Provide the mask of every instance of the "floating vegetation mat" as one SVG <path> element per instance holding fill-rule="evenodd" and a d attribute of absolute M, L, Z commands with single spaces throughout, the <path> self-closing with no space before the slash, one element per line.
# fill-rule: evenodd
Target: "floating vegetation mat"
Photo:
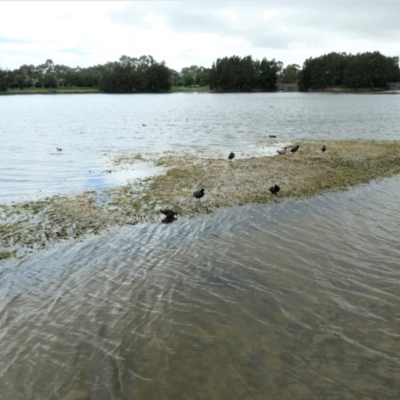
<path fill-rule="evenodd" d="M 148 154 L 123 155 L 111 160 L 114 168 L 134 168 L 137 161 L 149 161 L 166 169 L 163 174 L 136 180 L 129 184 L 101 192 L 89 191 L 73 196 L 54 196 L 40 200 L 0 206 L 0 260 L 15 256 L 22 256 L 28 252 L 45 248 L 61 240 L 79 238 L 89 234 L 97 234 L 108 228 L 129 224 L 133 225 L 144 222 L 156 222 L 161 220 L 159 209 L 171 208 L 181 216 L 189 218 L 201 214 L 212 214 L 217 208 L 239 206 L 252 203 L 276 203 L 291 199 L 300 199 L 331 191 L 343 190 L 356 185 L 367 183 L 374 179 L 391 176 L 400 172 L 400 141 L 381 141 L 347 140 L 343 141 L 300 141 L 292 144 L 300 144 L 299 152 L 283 155 L 243 158 L 228 161 L 227 154 L 222 157 L 209 156 L 208 152 L 190 153 L 167 152 L 159 156 Z M 205 195 L 199 203 L 193 196 L 193 191 L 205 188 Z M 276 183 L 281 189 L 278 195 L 271 195 L 268 189 Z M 270 141 L 265 143 L 256 143 L 259 148 L 271 146 Z M 327 152 L 321 152 L 322 143 L 327 145 Z"/>

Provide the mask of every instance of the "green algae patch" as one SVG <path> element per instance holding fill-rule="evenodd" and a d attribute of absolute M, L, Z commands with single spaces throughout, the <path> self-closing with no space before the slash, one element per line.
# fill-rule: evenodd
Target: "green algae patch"
<path fill-rule="evenodd" d="M 226 155 L 216 155 L 207 151 L 189 152 L 166 152 L 161 155 L 139 153 L 114 157 L 112 161 L 114 168 L 132 168 L 136 162 L 145 160 L 164 167 L 164 174 L 135 180 L 128 184 L 101 192 L 91 191 L 72 196 L 54 196 L 40 200 L 0 206 L 0 253 L 21 256 L 29 252 L 45 248 L 59 241 L 79 238 L 92 234 L 98 234 L 106 229 L 131 224 L 160 221 L 160 209 L 171 208 L 183 217 L 189 218 L 202 214 L 211 214 L 220 208 L 240 206 L 247 204 L 277 203 L 291 199 L 301 199 L 324 193 L 342 190 L 380 178 L 392 176 L 400 172 L 400 141 L 391 141 L 344 140 L 340 141 L 299 141 L 300 149 L 294 155 L 289 151 L 286 155 L 264 156 L 245 158 L 238 157 L 228 162 Z M 205 196 L 198 202 L 193 196 L 193 191 L 205 188 Z M 268 189 L 276 183 L 281 189 L 278 195 L 271 195 Z M 271 141 L 257 144 L 259 148 L 271 146 Z M 327 150 L 324 154 L 321 150 L 322 144 L 326 144 Z"/>
<path fill-rule="evenodd" d="M 12 257 L 12 253 L 10 252 L 6 251 L 4 252 L 0 252 L 0 260 L 2 260 L 7 259 Z"/>

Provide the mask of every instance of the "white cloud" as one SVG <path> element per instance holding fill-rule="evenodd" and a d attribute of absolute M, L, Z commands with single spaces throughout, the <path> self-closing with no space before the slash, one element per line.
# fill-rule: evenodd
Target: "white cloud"
<path fill-rule="evenodd" d="M 118 59 L 123 54 L 137 57 L 144 54 L 151 54 L 157 61 L 165 60 L 169 67 L 179 70 L 183 67 L 195 64 L 208 67 L 219 57 L 234 55 L 281 60 L 286 65 L 290 63 L 302 64 L 306 58 L 318 56 L 332 51 L 353 53 L 378 50 L 388 56 L 399 56 L 400 26 L 397 19 L 400 14 L 400 2 L 394 1 L 311 1 L 229 1 L 150 1 L 116 2 L 109 1 L 65 2 L 32 1 L 20 2 L 0 1 L 0 67 L 16 68 L 23 64 L 40 64 L 50 57 L 55 63 L 84 67 Z"/>

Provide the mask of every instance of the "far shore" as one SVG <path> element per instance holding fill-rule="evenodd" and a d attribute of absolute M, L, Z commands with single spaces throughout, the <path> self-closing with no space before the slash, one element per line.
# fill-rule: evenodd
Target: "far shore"
<path fill-rule="evenodd" d="M 160 155 L 138 153 L 113 157 L 110 173 L 123 169 L 134 169 L 137 161 L 147 161 L 165 168 L 165 173 L 142 179 L 103 192 L 89 191 L 69 196 L 53 196 L 40 200 L 0 205 L 0 260 L 12 257 L 22 257 L 32 252 L 47 248 L 60 241 L 79 238 L 91 234 L 98 234 L 110 228 L 141 223 L 160 223 L 160 210 L 168 208 L 178 213 L 180 217 L 178 221 L 204 214 L 211 214 L 220 208 L 236 207 L 248 204 L 273 204 L 338 191 L 343 191 L 355 186 L 365 184 L 373 180 L 400 174 L 400 141 L 349 140 L 335 141 L 319 141 L 303 140 L 290 144 L 300 144 L 299 150 L 293 154 L 289 151 L 284 155 L 251 157 L 247 158 L 236 157 L 230 162 L 225 155 L 210 157 L 207 152 L 166 152 Z M 193 196 L 193 191 L 205 188 L 205 197 L 198 202 Z M 274 143 L 268 140 L 256 144 L 261 149 L 270 148 Z M 269 188 L 277 183 L 281 189 L 278 195 L 270 194 Z M 323 143 L 328 147 L 325 153 L 320 150 Z"/>
<path fill-rule="evenodd" d="M 76 94 L 97 93 L 101 93 L 97 88 L 89 87 L 85 88 L 75 87 L 62 87 L 58 88 L 36 88 L 14 89 L 9 89 L 5 92 L 0 92 L 0 95 L 16 95 L 37 94 Z"/>
<path fill-rule="evenodd" d="M 256 90 L 250 91 L 235 91 L 211 90 L 205 87 L 192 88 L 178 87 L 172 87 L 170 91 L 156 93 L 158 94 L 163 93 L 163 94 L 178 93 L 389 93 L 398 94 L 400 91 L 382 88 L 374 88 L 376 89 L 366 88 L 354 89 L 335 87 L 316 90 L 311 90 L 307 92 L 291 91 L 276 91 L 272 92 Z M 9 89 L 5 92 L 0 92 L 0 95 L 17 95 L 40 94 L 95 94 L 93 93 L 107 94 L 104 92 L 98 90 L 100 89 L 93 87 L 61 87 L 57 88 L 36 88 L 14 89 Z M 146 93 L 137 93 L 141 95 Z M 126 93 L 129 94 L 136 94 L 134 93 Z"/>

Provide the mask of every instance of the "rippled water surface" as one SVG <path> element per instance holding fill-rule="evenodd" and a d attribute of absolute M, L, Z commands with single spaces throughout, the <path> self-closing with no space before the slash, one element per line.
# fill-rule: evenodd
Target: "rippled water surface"
<path fill-rule="evenodd" d="M 399 214 L 400 178 L 395 176 L 341 193 L 275 205 L 239 207 L 191 220 L 181 217 L 171 225 L 149 224 L 128 227 L 78 242 L 65 243 L 27 259 L 0 262 L 0 399 L 126 400 L 181 399 L 400 399 L 400 273 Z M 12 111 L 0 117 L 1 134 L 14 132 L 2 146 L 6 156 L 0 160 L 5 200 L 29 192 L 35 181 L 52 189 L 76 190 L 90 186 L 81 174 L 87 167 L 100 172 L 102 153 L 154 149 L 202 147 L 225 151 L 239 147 L 250 152 L 252 143 L 274 133 L 284 140 L 298 137 L 371 138 L 399 139 L 397 110 L 400 97 L 379 95 L 306 95 L 296 94 L 225 95 L 210 95 L 122 96 L 60 96 L 0 97 L 1 107 Z M 42 130 L 39 136 L 29 131 L 28 122 Z M 59 98 L 69 104 L 62 112 L 56 105 Z M 204 108 L 195 111 L 193 105 L 202 103 Z M 129 122 L 118 125 L 122 114 Z M 62 155 L 55 152 L 55 145 L 63 148 Z M 55 184 L 57 177 L 69 183 Z M 5 123 L 14 111 L 15 118 Z M 35 101 L 37 109 L 27 104 Z"/>

